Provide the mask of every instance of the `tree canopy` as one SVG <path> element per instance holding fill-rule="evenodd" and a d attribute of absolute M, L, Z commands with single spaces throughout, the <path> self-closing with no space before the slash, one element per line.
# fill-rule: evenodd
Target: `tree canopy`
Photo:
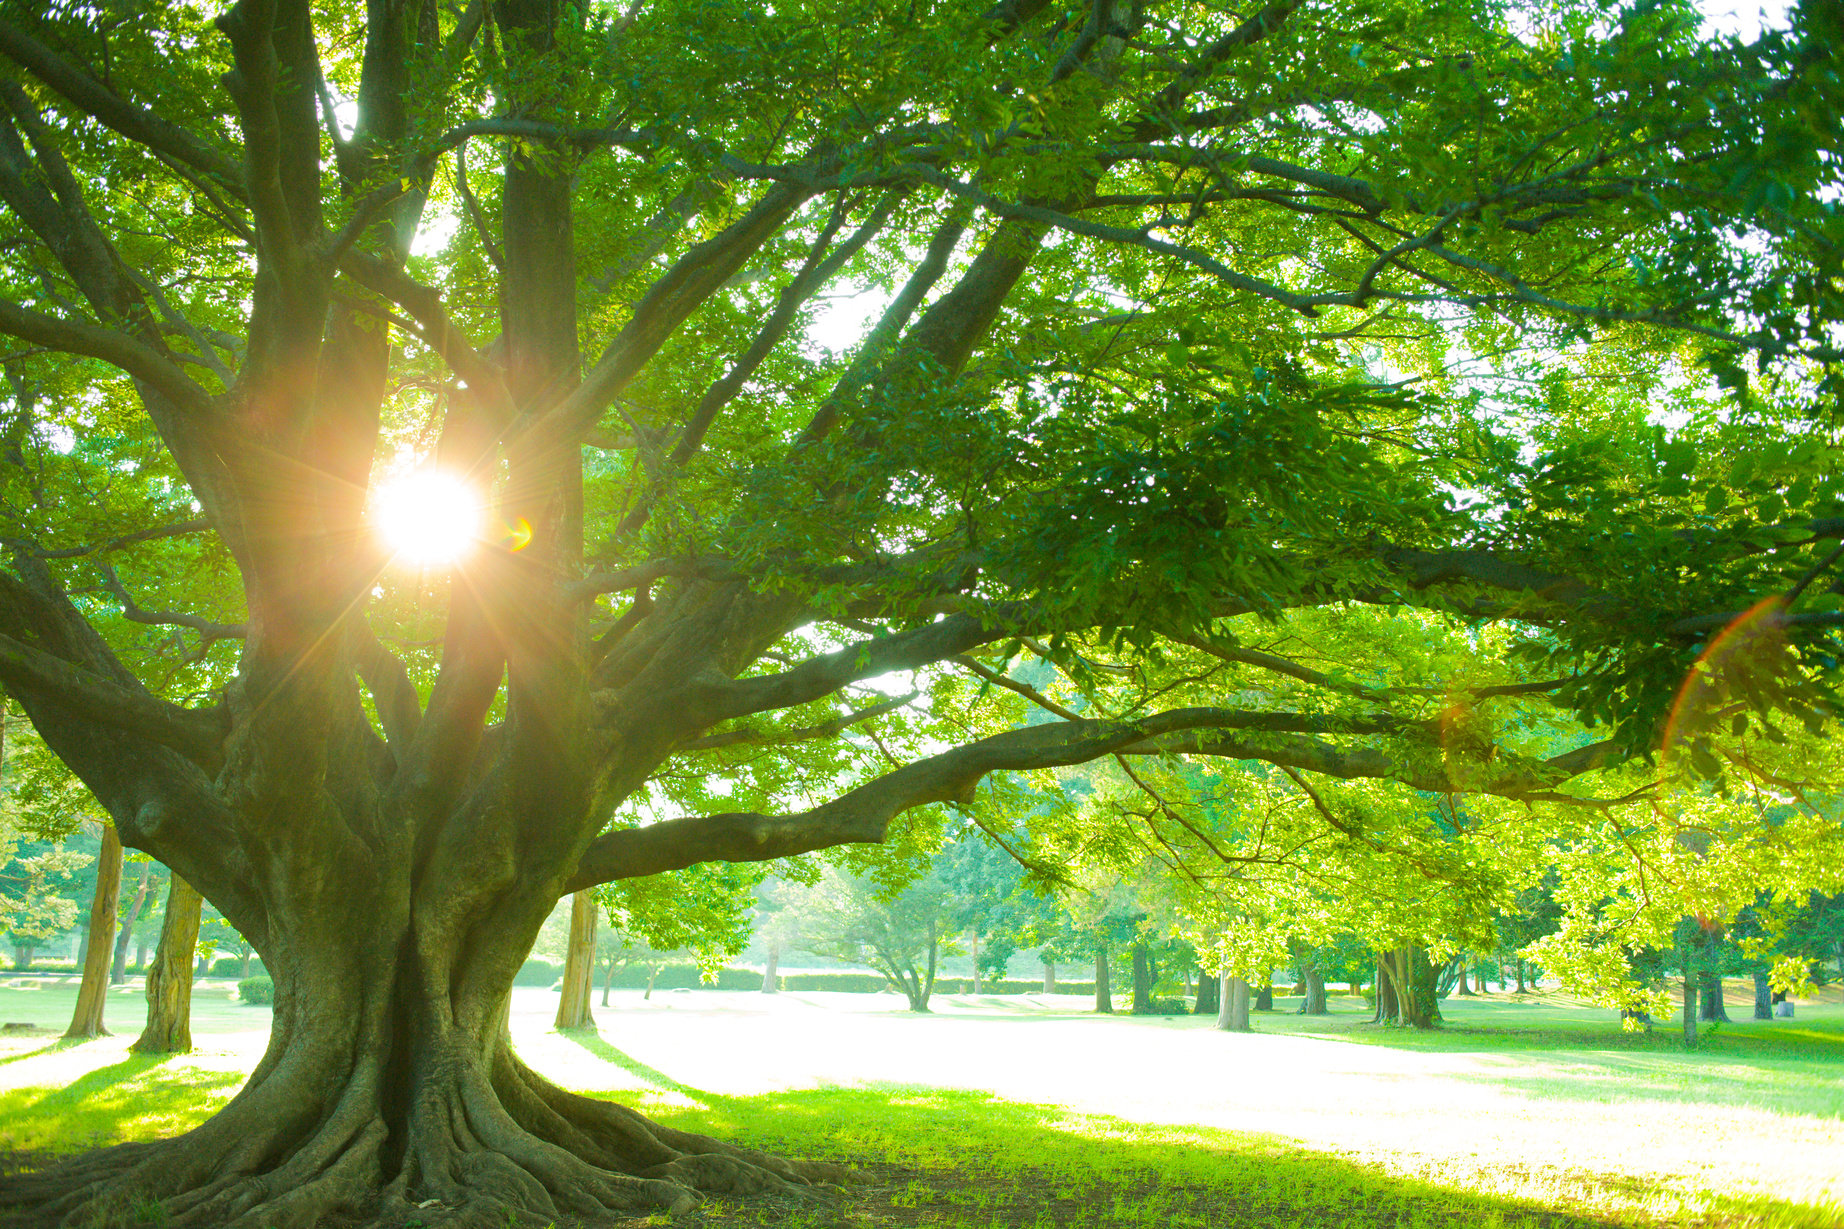
<path fill-rule="evenodd" d="M 1149 848 L 1198 884 L 1306 862 L 1323 846 L 1408 878 L 1539 842 L 1574 851 L 1584 924 L 1619 937 L 1622 899 L 1716 913 L 1749 888 L 1833 886 L 1839 475 L 1839 5 L 1803 3 L 1783 30 L 1721 35 L 1689 3 L 1010 0 L 560 3 L 550 0 L 89 4 L 0 1 L 0 367 L 5 373 L 0 683 L 133 846 L 172 866 L 256 946 L 277 983 L 272 1050 L 243 1093 L 178 1151 L 128 1150 L 35 1178 L 7 1197 L 70 1208 L 132 1190 L 180 1223 L 281 1225 L 434 1206 L 474 1219 L 658 1206 L 826 1175 L 556 1090 L 517 1063 L 498 1030 L 512 976 L 559 896 L 589 886 L 840 847 L 854 868 L 898 878 L 941 840 L 955 806 L 1045 878 L 1092 855 Z M 441 567 L 379 534 L 371 514 L 407 475 L 439 472 L 472 541 Z M 1101 828 L 1019 819 L 1056 770 L 1111 756 L 1142 799 Z M 1199 819 L 1196 766 L 1253 763 L 1218 808 Z"/>

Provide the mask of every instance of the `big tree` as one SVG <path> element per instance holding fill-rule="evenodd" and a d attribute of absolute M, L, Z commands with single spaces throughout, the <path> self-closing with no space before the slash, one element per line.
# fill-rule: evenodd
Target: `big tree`
<path fill-rule="evenodd" d="M 547 0 L 90 4 L 0 4 L 0 331 L 8 335 L 0 682 L 133 846 L 171 866 L 257 946 L 277 985 L 271 1048 L 236 1099 L 184 1139 L 108 1150 L 8 1184 L 5 1206 L 47 1220 L 151 1214 L 172 1225 L 308 1226 L 332 1216 L 492 1225 L 660 1206 L 820 1179 L 830 1171 L 673 1130 L 543 1081 L 512 1054 L 503 1028 L 512 974 L 560 896 L 600 884 L 885 840 L 917 857 L 961 804 L 1026 861 L 1039 856 L 1003 820 L 1001 777 L 1118 753 L 1265 760 L 1307 780 L 1392 780 L 1424 792 L 1597 803 L 1595 773 L 1670 744 L 1684 780 L 1799 770 L 1751 756 L 1773 720 L 1830 721 L 1838 295 L 1836 6 L 1746 41 L 1705 34 L 1691 5 L 1012 0 L 558 3 Z M 1750 653 L 1712 657 L 1691 723 L 1673 703 L 1691 663 L 1747 610 Z M 1049 691 L 1007 670 L 1026 651 L 1057 668 Z M 1435 640 L 1464 639 L 1466 671 Z"/>

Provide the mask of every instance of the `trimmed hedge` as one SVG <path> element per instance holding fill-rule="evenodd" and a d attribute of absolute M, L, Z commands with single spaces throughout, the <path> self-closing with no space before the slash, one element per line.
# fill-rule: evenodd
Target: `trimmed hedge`
<path fill-rule="evenodd" d="M 527 960 L 515 976 L 513 982 L 514 986 L 550 986 L 557 981 L 562 971 L 562 964 L 543 958 L 535 957 Z"/>
<path fill-rule="evenodd" d="M 223 956 L 215 959 L 204 976 L 220 978 L 242 978 L 244 975 L 242 958 L 237 956 Z M 267 973 L 260 958 L 252 955 L 249 965 L 252 979 L 258 974 Z"/>
<path fill-rule="evenodd" d="M 237 994 L 240 1001 L 248 1005 L 272 1005 L 274 1001 L 274 985 L 272 979 L 266 976 L 258 976 L 238 981 Z"/>

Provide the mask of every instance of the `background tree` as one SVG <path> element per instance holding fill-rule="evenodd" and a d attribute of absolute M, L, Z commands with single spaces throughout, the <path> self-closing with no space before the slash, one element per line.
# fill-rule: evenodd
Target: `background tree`
<path fill-rule="evenodd" d="M 139 6 L 99 35 L 91 5 L 8 1 L 0 11 L 0 331 L 8 332 L 0 681 L 123 836 L 196 886 L 260 952 L 277 985 L 271 1053 L 236 1099 L 182 1143 L 122 1150 L 10 1183 L 5 1199 L 86 1215 L 130 1197 L 176 1223 L 308 1225 L 336 1217 L 406 1219 L 430 1201 L 476 1223 L 686 1206 L 696 1190 L 756 1191 L 828 1173 L 669 1129 L 551 1086 L 517 1062 L 501 1029 L 511 978 L 558 898 L 590 886 L 884 841 L 893 866 L 938 843 L 957 804 L 1029 861 L 1081 846 L 987 805 L 1004 780 L 1110 756 L 1262 761 L 1297 773 L 1286 807 L 1383 862 L 1427 808 L 1386 809 L 1389 790 L 1485 797 L 1446 845 L 1599 823 L 1666 774 L 1694 782 L 1659 827 L 1723 832 L 1682 878 L 1712 898 L 1744 863 L 1761 887 L 1831 890 L 1818 819 L 1769 867 L 1737 795 L 1768 779 L 1805 784 L 1833 711 L 1836 339 L 1836 7 L 1813 3 L 1753 43 L 1704 37 L 1689 5 L 1426 5 L 948 2 L 895 19 L 866 3 L 591 5 L 240 0 L 213 19 L 188 4 Z M 877 318 L 831 346 L 814 337 L 818 294 L 873 286 Z M 393 526 L 477 523 L 473 542 L 373 533 L 367 505 Z M 1026 650 L 1056 670 L 1048 693 L 1007 673 Z"/>

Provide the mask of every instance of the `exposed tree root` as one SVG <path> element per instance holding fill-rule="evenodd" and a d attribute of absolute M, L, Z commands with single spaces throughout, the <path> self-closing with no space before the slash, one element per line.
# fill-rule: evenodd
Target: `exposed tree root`
<path fill-rule="evenodd" d="M 795 1162 L 656 1124 L 626 1107 L 566 1092 L 543 1080 L 501 1047 L 490 1079 L 469 1064 L 423 1083 L 392 1130 L 374 1083 L 360 1080 L 315 1115 L 252 1116 L 276 1107 L 272 1089 L 247 1088 L 225 1111 L 192 1132 L 169 1141 L 123 1145 L 0 1179 L 0 1225 L 22 1229 L 106 1229 L 150 1224 L 205 1229 L 315 1229 L 322 1226 L 421 1226 L 483 1229 L 690 1209 L 702 1194 L 782 1197 L 815 1193 L 816 1186 L 850 1179 L 838 1166 Z"/>

